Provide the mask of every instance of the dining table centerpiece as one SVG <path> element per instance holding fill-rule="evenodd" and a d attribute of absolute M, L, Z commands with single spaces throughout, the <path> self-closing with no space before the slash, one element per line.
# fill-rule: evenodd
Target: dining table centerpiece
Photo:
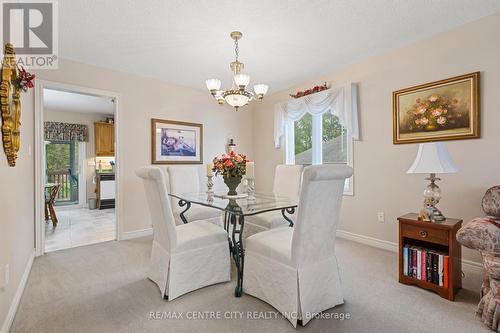
<path fill-rule="evenodd" d="M 227 196 L 236 196 L 237 194 L 236 189 L 241 182 L 242 178 L 246 173 L 246 164 L 247 162 L 246 155 L 242 154 L 237 154 L 231 150 L 229 154 L 225 154 L 218 156 L 213 159 L 213 172 L 215 172 L 215 175 L 222 175 L 225 183 L 229 189 Z"/>

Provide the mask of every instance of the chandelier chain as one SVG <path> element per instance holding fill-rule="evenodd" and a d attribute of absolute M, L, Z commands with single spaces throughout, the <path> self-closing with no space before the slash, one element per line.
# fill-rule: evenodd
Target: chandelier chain
<path fill-rule="evenodd" d="M 236 61 L 238 61 L 239 53 L 239 46 L 237 38 L 235 41 L 235 55 Z"/>

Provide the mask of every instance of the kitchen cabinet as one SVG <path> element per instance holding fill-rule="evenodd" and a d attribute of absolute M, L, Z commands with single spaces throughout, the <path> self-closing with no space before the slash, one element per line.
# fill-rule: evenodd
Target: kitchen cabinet
<path fill-rule="evenodd" d="M 115 142 L 114 137 L 114 124 L 105 122 L 94 122 L 95 142 L 95 152 L 96 156 L 114 156 L 115 152 L 114 151 Z"/>

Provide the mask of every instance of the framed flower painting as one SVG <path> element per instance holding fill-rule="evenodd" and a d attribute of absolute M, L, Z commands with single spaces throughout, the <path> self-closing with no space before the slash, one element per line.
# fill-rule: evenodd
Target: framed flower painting
<path fill-rule="evenodd" d="M 152 119 L 151 124 L 151 136 L 152 164 L 201 164 L 203 160 L 203 124 L 174 121 L 168 120 Z"/>
<path fill-rule="evenodd" d="M 393 144 L 413 143 L 480 138 L 480 72 L 468 74 L 404 89 L 393 92 Z"/>

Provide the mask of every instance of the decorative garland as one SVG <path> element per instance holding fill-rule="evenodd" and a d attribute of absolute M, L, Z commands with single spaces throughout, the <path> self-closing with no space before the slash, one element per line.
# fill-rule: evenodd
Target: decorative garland
<path fill-rule="evenodd" d="M 295 98 L 299 98 L 315 93 L 325 90 L 329 89 L 326 82 L 324 84 L 320 86 L 316 86 L 310 89 L 304 91 L 300 91 L 295 94 L 290 94 L 290 97 Z"/>
<path fill-rule="evenodd" d="M 16 64 L 15 53 L 12 44 L 6 43 L 4 49 L 4 57 L 2 62 L 0 90 L 0 101 L 2 124 L 2 138 L 4 150 L 6 154 L 9 166 L 14 167 L 16 164 L 17 155 L 20 145 L 20 124 L 21 109 L 20 94 L 33 87 L 33 81 L 36 76 L 28 73 L 22 68 L 18 68 Z"/>

